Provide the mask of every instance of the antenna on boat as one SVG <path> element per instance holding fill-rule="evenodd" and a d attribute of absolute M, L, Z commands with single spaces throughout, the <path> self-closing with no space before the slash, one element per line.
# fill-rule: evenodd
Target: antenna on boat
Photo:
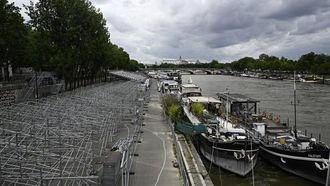
<path fill-rule="evenodd" d="M 324 185 L 329 186 L 330 185 L 329 181 L 330 173 L 330 153 L 329 151 L 329 155 L 327 168 L 328 170 L 327 171 L 326 184 Z"/>
<path fill-rule="evenodd" d="M 227 97 L 226 104 L 226 119 L 228 123 L 229 117 L 229 97 L 228 99 L 229 95 L 229 90 L 230 89 L 226 88 Z"/>
<path fill-rule="evenodd" d="M 326 186 L 329 186 L 330 185 L 329 181 L 330 173 L 330 151 L 329 153 L 328 165 L 327 168 L 328 168 L 327 173 L 326 182 Z"/>
<path fill-rule="evenodd" d="M 253 153 L 253 148 L 252 147 L 253 143 L 253 139 L 251 135 L 250 151 L 251 149 L 251 160 L 252 164 L 251 162 L 252 168 L 252 182 L 253 184 L 251 185 L 255 186 L 255 180 L 254 171 L 253 158 L 254 160 Z"/>
<path fill-rule="evenodd" d="M 295 82 L 296 77 L 296 73 L 294 70 L 294 130 L 295 138 L 297 138 L 297 133 L 296 118 L 296 107 L 297 103 L 296 98 L 296 80 Z"/>
<path fill-rule="evenodd" d="M 188 83 L 191 84 L 193 83 L 191 82 L 193 82 L 191 77 L 189 77 Z"/>

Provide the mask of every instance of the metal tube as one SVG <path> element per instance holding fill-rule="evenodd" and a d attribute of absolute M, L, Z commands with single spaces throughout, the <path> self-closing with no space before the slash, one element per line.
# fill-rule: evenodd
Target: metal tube
<path fill-rule="evenodd" d="M 296 118 L 296 82 L 295 81 L 296 73 L 294 70 L 294 130 L 295 138 L 297 138 L 297 133 Z"/>
<path fill-rule="evenodd" d="M 329 151 L 329 156 L 327 168 L 328 169 L 327 172 L 326 182 L 326 186 L 330 186 L 329 180 L 330 174 L 330 153 Z"/>

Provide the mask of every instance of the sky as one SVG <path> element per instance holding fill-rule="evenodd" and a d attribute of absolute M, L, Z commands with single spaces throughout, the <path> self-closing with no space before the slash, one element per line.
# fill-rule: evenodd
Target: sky
<path fill-rule="evenodd" d="M 230 62 L 248 56 L 256 58 L 263 53 L 280 57 L 283 56 L 290 59 L 297 59 L 303 54 L 313 51 L 317 53 L 330 53 L 330 0 L 325 0 L 90 0 L 95 7 L 101 10 L 106 20 L 112 42 L 122 47 L 129 53 L 130 57 L 144 63 L 152 63 L 159 62 L 164 59 L 178 59 L 181 55 L 183 59 L 198 60 L 207 62 L 215 59 L 221 62 Z M 8 0 L 16 5 L 22 8 L 22 4 L 29 4 L 29 0 Z M 25 19 L 29 18 L 24 14 Z"/>

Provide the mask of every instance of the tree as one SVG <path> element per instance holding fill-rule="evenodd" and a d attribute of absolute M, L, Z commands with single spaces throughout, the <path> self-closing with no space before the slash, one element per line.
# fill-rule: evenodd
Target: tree
<path fill-rule="evenodd" d="M 97 78 L 102 78 L 109 67 L 111 62 L 108 58 L 111 53 L 110 35 L 106 27 L 106 22 L 100 12 L 94 8 L 90 2 L 86 0 L 40 0 L 38 3 L 27 6 L 29 16 L 31 17 L 30 24 L 33 30 L 39 34 L 39 38 L 43 41 L 43 46 L 37 45 L 38 50 L 43 50 L 39 57 L 41 69 L 55 68 L 59 76 L 65 77 L 66 86 L 70 89 L 95 82 Z"/>
<path fill-rule="evenodd" d="M 242 71 L 243 71 L 248 68 L 254 68 L 255 59 L 251 57 L 245 57 L 243 58 L 242 58 L 237 61 L 232 62 L 231 65 L 230 65 L 233 70 Z"/>
<path fill-rule="evenodd" d="M 259 56 L 259 60 L 262 61 L 266 61 L 270 58 L 269 57 L 268 55 L 263 53 L 264 54 L 260 54 Z"/>
<path fill-rule="evenodd" d="M 25 41 L 26 28 L 24 24 L 24 18 L 19 14 L 20 9 L 14 5 L 14 3 L 9 4 L 7 0 L 0 0 L 0 58 L 0 66 L 5 66 L 5 80 L 9 80 L 9 70 L 8 72 L 9 65 L 12 65 L 14 68 L 19 66 L 23 61 L 23 57 Z"/>

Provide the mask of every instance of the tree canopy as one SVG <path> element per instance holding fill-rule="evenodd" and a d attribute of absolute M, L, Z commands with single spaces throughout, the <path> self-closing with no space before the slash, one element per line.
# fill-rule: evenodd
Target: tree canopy
<path fill-rule="evenodd" d="M 38 71 L 40 70 L 55 71 L 59 77 L 65 79 L 67 89 L 71 89 L 94 82 L 101 79 L 105 79 L 108 69 L 138 70 L 142 66 L 138 61 L 130 59 L 129 54 L 122 48 L 114 44 L 110 40 L 110 34 L 106 25 L 106 21 L 100 11 L 93 6 L 89 0 L 40 0 L 35 4 L 31 2 L 26 7 L 28 16 L 31 18 L 25 26 L 24 21 L 19 12 L 19 8 L 15 7 L 13 3 L 9 4 L 6 0 L 0 0 L 0 14 L 1 18 L 0 33 L 0 56 L 2 60 L 0 65 L 6 65 L 11 64 L 15 67 L 22 67 L 29 66 Z"/>
<path fill-rule="evenodd" d="M 114 52 L 114 48 L 110 41 L 110 34 L 107 29 L 105 21 L 101 12 L 95 9 L 89 1 L 85 0 L 41 0 L 35 4 L 32 3 L 27 7 L 30 18 L 29 24 L 31 27 L 29 40 L 31 39 L 29 43 L 39 51 L 38 56 L 33 56 L 31 61 L 33 66 L 37 69 L 54 69 L 60 77 L 63 77 L 69 84 L 69 88 L 75 88 L 93 81 L 98 77 L 104 77 L 106 72 L 110 67 L 115 55 L 123 55 L 122 53 Z"/>
<path fill-rule="evenodd" d="M 5 66 L 5 79 L 9 79 L 8 67 L 10 63 L 13 67 L 20 66 L 21 60 L 24 53 L 24 47 L 26 40 L 25 41 L 26 29 L 23 17 L 19 14 L 20 9 L 13 4 L 15 3 L 10 3 L 6 0 L 0 0 L 0 20 L 1 18 L 0 25 L 0 66 Z"/>
<path fill-rule="evenodd" d="M 314 52 L 310 52 L 301 56 L 298 60 L 290 60 L 284 57 L 279 58 L 275 56 L 270 56 L 266 54 L 261 54 L 258 59 L 256 59 L 249 57 L 245 57 L 231 63 L 230 62 L 230 67 L 234 70 L 240 71 L 249 70 L 260 70 L 292 72 L 295 71 L 308 73 L 323 74 L 330 74 L 330 56 L 325 54 L 315 54 Z"/>

